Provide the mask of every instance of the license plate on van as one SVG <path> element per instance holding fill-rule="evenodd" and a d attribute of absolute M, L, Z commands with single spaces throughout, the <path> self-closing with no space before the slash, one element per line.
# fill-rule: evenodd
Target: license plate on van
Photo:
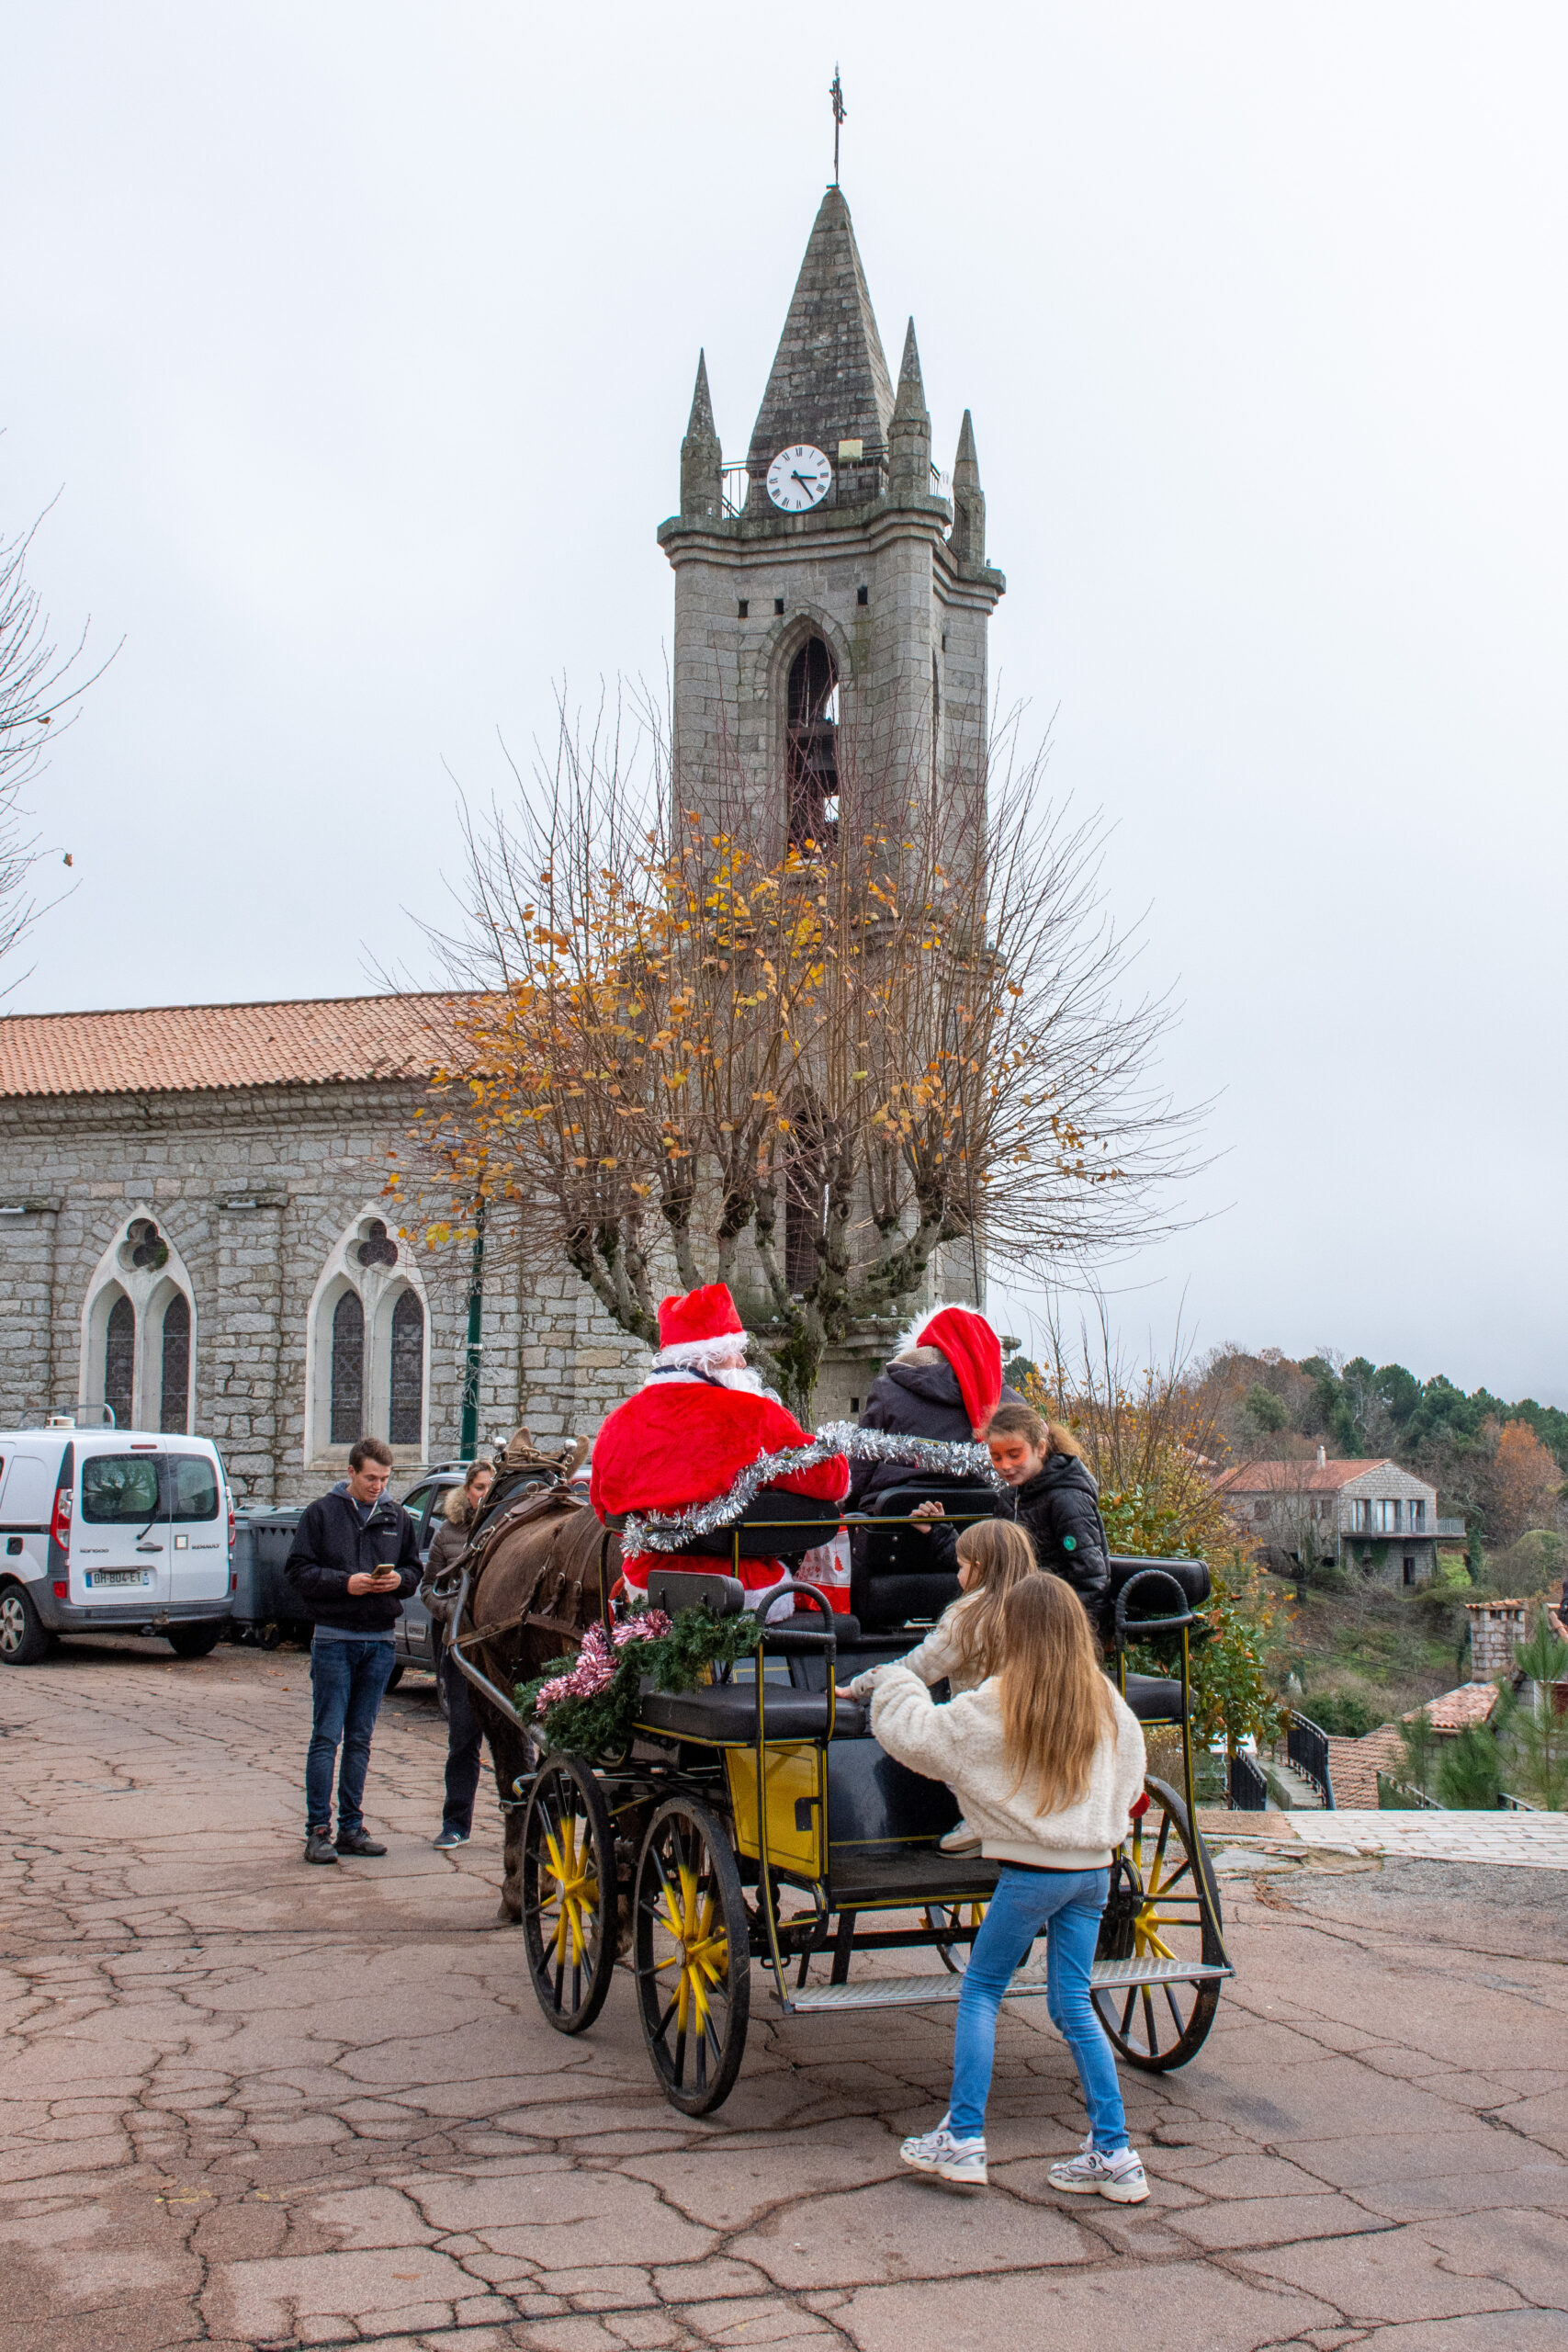
<path fill-rule="evenodd" d="M 147 1572 L 134 1569 L 89 1572 L 85 1577 L 86 1586 L 94 1589 L 111 1587 L 141 1587 L 148 1581 Z"/>

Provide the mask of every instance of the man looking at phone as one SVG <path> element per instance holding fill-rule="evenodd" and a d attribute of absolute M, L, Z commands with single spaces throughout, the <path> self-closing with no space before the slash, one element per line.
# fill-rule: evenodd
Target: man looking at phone
<path fill-rule="evenodd" d="M 386 1494 L 393 1460 L 385 1442 L 367 1436 L 356 1442 L 349 1454 L 349 1476 L 303 1510 L 285 1571 L 314 1628 L 311 1646 L 312 1727 L 306 1770 L 307 1836 L 304 1860 L 334 1865 L 341 1855 L 378 1858 L 388 1850 L 366 1833 L 361 1808 L 373 1729 L 396 1658 L 393 1625 L 421 1579 L 416 1531 L 412 1517 Z M 332 1837 L 333 1780 L 340 1744 L 343 1755 L 337 1772 L 337 1836 Z"/>

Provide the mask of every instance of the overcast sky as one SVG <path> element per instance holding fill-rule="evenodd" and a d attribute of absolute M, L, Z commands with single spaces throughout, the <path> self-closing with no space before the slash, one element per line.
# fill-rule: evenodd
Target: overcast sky
<path fill-rule="evenodd" d="M 1106 880 L 1120 915 L 1146 914 L 1144 975 L 1184 1005 L 1165 1072 L 1181 1098 L 1216 1097 L 1194 1228 L 1122 1269 L 1116 1316 L 1134 1356 L 1172 1330 L 1301 1352 L 1325 1343 L 1566 1404 L 1562 888 L 1567 808 L 1564 15 L 1552 6 L 1344 5 L 891 6 L 755 12 L 716 6 L 50 5 L 8 17 L 0 161 L 11 237 L 0 392 L 0 516 L 14 529 L 61 492 L 32 562 L 60 632 L 121 650 L 36 795 L 46 839 L 73 852 L 77 890 L 40 928 L 13 1011 L 363 992 L 376 959 L 428 971 L 408 909 L 437 909 L 454 854 L 452 774 L 479 796 L 505 782 L 496 744 L 549 733 L 554 681 L 589 700 L 618 674 L 662 682 L 672 579 L 652 535 L 678 500 L 678 447 L 703 344 L 726 454 L 742 457 L 831 153 L 826 85 L 838 58 L 848 100 L 842 176 L 888 350 L 914 311 L 941 463 L 972 405 L 1004 600 L 993 627 L 993 687 L 1052 739 L 1055 786 L 1114 821 Z"/>

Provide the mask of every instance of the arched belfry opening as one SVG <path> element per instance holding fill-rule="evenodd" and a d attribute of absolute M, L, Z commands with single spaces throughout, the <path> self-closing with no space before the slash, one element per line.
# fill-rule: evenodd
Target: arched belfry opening
<path fill-rule="evenodd" d="M 820 637 L 813 636 L 802 647 L 790 666 L 787 684 L 786 743 L 789 845 L 799 850 L 813 842 L 818 849 L 833 849 L 838 838 L 840 779 L 838 744 L 838 670 L 829 648 Z"/>

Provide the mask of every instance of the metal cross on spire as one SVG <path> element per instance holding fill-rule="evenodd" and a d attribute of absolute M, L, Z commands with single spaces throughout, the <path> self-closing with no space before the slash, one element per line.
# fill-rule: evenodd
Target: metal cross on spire
<path fill-rule="evenodd" d="M 846 116 L 846 109 L 843 103 L 840 69 L 836 62 L 834 77 L 829 87 L 834 124 L 834 157 L 833 186 L 838 187 L 840 175 L 840 129 Z"/>

